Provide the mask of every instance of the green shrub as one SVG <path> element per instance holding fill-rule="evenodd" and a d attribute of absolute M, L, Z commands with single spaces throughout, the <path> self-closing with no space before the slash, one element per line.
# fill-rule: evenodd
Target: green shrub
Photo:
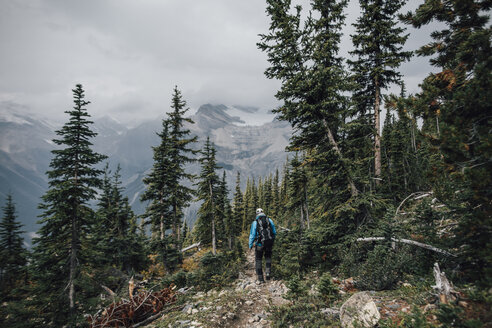
<path fill-rule="evenodd" d="M 318 289 L 321 297 L 328 301 L 329 302 L 331 302 L 337 299 L 339 294 L 339 290 L 337 286 L 334 284 L 331 276 L 330 273 L 326 272 L 321 276 L 318 286 Z"/>
<path fill-rule="evenodd" d="M 398 281 L 402 279 L 403 256 L 385 245 L 377 245 L 373 251 L 369 252 L 367 259 L 360 267 L 357 277 L 357 287 L 364 290 L 378 290 L 393 289 L 396 285 Z"/>
<path fill-rule="evenodd" d="M 300 297 L 306 294 L 306 286 L 304 286 L 302 282 L 298 276 L 292 276 L 290 280 L 287 282 L 287 286 L 289 289 L 288 296 L 293 299 L 299 298 Z"/>

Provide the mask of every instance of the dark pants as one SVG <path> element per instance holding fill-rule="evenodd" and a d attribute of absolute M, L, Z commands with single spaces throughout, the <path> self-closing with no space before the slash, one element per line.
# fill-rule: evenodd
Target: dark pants
<path fill-rule="evenodd" d="M 271 262 L 273 243 L 268 243 L 265 245 L 260 246 L 262 247 L 255 246 L 255 265 L 256 271 L 258 278 L 259 281 L 264 281 L 263 274 L 262 264 L 263 256 L 264 254 L 265 260 L 265 271 L 267 278 L 269 278 L 271 271 Z"/>

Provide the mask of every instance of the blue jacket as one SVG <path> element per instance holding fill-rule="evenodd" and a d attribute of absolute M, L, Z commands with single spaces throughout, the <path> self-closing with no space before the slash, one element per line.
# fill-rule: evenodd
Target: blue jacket
<path fill-rule="evenodd" d="M 261 216 L 266 216 L 266 215 L 262 213 L 261 215 L 260 213 L 252 223 L 250 231 L 249 240 L 249 246 L 250 250 L 252 248 L 254 243 L 257 236 L 257 229 L 256 231 L 257 225 L 257 219 Z M 275 226 L 273 222 L 270 218 L 268 218 L 272 228 L 272 231 L 275 238 L 276 235 L 276 231 Z M 261 247 L 261 243 L 257 242 L 257 245 Z"/>

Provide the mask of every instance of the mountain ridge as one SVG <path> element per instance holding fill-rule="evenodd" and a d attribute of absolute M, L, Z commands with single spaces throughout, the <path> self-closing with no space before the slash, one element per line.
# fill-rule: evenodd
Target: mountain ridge
<path fill-rule="evenodd" d="M 237 171 L 241 173 L 243 188 L 248 177 L 265 176 L 284 166 L 287 154 L 285 152 L 292 130 L 288 123 L 276 120 L 271 113 L 263 113 L 250 107 L 231 106 L 204 104 L 194 114 L 189 116 L 196 124 L 186 124 L 192 135 L 199 137 L 194 149 L 200 149 L 208 135 L 217 148 L 217 163 L 226 171 L 229 190 L 234 189 Z M 48 180 L 45 173 L 49 168 L 51 153 L 55 146 L 51 140 L 56 138 L 55 131 L 57 124 L 51 124 L 45 119 L 31 116 L 27 107 L 11 103 L 0 102 L 0 198 L 0 205 L 4 205 L 7 194 L 12 193 L 16 205 L 18 218 L 25 225 L 24 229 L 31 235 L 39 228 L 36 222 L 40 211 L 37 207 L 41 200 L 40 198 L 48 188 Z M 157 133 L 162 130 L 162 119 L 156 119 L 144 122 L 130 129 L 109 116 L 91 119 L 94 123 L 92 129 L 99 134 L 93 141 L 95 151 L 108 155 L 108 161 L 113 171 L 120 164 L 125 194 L 129 199 L 136 214 L 142 214 L 146 205 L 140 202 L 139 198 L 145 187 L 142 180 L 150 171 L 153 163 L 152 147 L 159 144 Z M 197 204 L 187 209 L 188 223 L 193 224 Z M 247 124 L 252 122 L 252 116 L 245 120 L 240 117 L 241 113 L 245 115 L 262 115 L 257 125 Z M 197 174 L 200 168 L 198 163 L 191 163 L 187 169 L 192 173 Z"/>

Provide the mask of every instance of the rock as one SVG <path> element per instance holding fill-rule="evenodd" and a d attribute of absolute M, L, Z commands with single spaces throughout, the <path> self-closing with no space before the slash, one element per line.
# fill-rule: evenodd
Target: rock
<path fill-rule="evenodd" d="M 378 322 L 380 318 L 380 314 L 371 296 L 366 292 L 358 292 L 351 296 L 340 308 L 340 315 L 341 327 L 346 328 L 363 327 L 367 328 L 374 327 Z"/>
<path fill-rule="evenodd" d="M 244 303 L 248 306 L 251 306 L 255 303 L 253 301 L 249 300 Z"/>
<path fill-rule="evenodd" d="M 192 304 L 186 304 L 182 310 L 181 311 L 181 312 L 190 314 L 191 312 L 191 308 L 192 310 L 193 306 Z"/>
<path fill-rule="evenodd" d="M 199 310 L 194 308 L 194 309 L 191 310 L 191 314 L 195 314 L 199 312 Z"/>
<path fill-rule="evenodd" d="M 197 294 L 192 297 L 194 298 L 202 298 L 206 295 L 202 292 L 198 292 Z"/>
<path fill-rule="evenodd" d="M 468 303 L 464 301 L 460 301 L 459 300 L 458 305 L 464 308 L 467 308 L 468 307 Z"/>
<path fill-rule="evenodd" d="M 408 288 L 412 287 L 412 285 L 410 283 L 406 282 L 402 284 L 402 286 Z"/>
<path fill-rule="evenodd" d="M 438 307 L 434 304 L 428 304 L 424 307 L 423 311 L 424 313 L 435 309 Z"/>
<path fill-rule="evenodd" d="M 228 293 L 224 290 L 222 290 L 218 295 L 218 297 L 221 297 L 225 295 L 226 294 Z"/>
<path fill-rule="evenodd" d="M 323 310 L 322 308 L 320 312 L 325 315 L 332 318 L 339 318 L 340 314 L 340 310 L 331 308 L 324 308 Z"/>

